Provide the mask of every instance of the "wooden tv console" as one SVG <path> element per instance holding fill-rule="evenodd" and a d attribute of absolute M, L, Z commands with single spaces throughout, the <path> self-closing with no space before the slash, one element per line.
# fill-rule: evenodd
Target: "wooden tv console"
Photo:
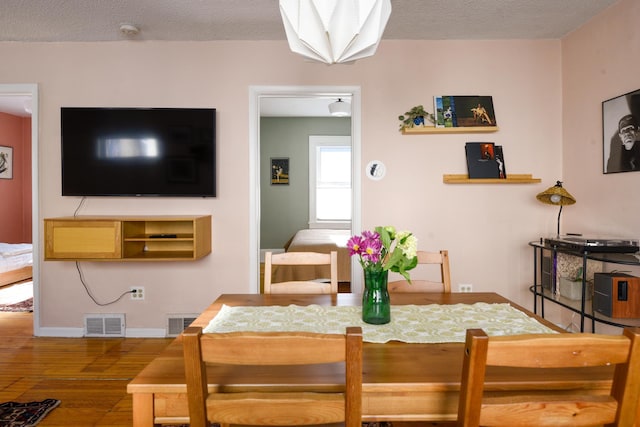
<path fill-rule="evenodd" d="M 211 215 L 203 216 L 83 216 L 50 218 L 44 219 L 45 237 L 45 260 L 122 261 L 187 261 L 199 259 L 211 253 Z"/>

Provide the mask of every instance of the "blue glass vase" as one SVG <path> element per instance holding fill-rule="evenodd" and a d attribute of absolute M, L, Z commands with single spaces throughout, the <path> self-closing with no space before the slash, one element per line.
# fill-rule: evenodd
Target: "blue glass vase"
<path fill-rule="evenodd" d="M 376 271 L 364 270 L 365 285 L 362 302 L 362 319 L 365 323 L 374 324 L 385 324 L 390 322 L 390 299 L 387 287 L 388 279 L 388 271 Z"/>

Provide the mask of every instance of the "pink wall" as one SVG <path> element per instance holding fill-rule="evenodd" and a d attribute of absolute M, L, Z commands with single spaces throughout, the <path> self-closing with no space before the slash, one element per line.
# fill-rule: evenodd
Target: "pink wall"
<path fill-rule="evenodd" d="M 640 222 L 637 217 L 640 210 L 640 172 L 629 172 L 603 175 L 603 135 L 602 102 L 640 88 L 638 73 L 640 66 L 640 29 L 638 25 L 640 18 L 640 3 L 636 0 L 620 0 L 591 21 L 562 40 L 563 136 L 562 140 L 563 178 L 566 187 L 577 200 L 576 204 L 563 209 L 564 230 L 581 233 L 591 236 L 616 237 L 640 239 Z M 605 271 L 619 270 L 640 276 L 640 269 L 635 267 L 604 264 Z M 560 311 L 550 317 L 566 325 L 571 321 L 569 313 Z M 600 332 L 608 330 L 602 325 L 598 325 Z"/>
<path fill-rule="evenodd" d="M 80 204 L 80 197 L 60 197 L 60 106 L 167 106 L 216 107 L 218 112 L 218 195 L 215 199 L 89 198 L 79 215 L 178 214 L 211 214 L 213 218 L 213 254 L 198 262 L 148 263 L 83 263 L 84 277 L 95 298 L 102 303 L 114 300 L 133 285 L 146 286 L 146 301 L 136 302 L 126 298 L 108 306 L 97 306 L 87 295 L 73 263 L 44 261 L 39 253 L 41 326 L 61 330 L 81 328 L 84 314 L 105 312 L 126 313 L 127 327 L 163 329 L 169 313 L 199 313 L 221 293 L 255 293 L 249 283 L 249 206 L 250 202 L 249 161 L 249 87 L 270 85 L 359 86 L 362 94 L 361 165 L 381 159 L 388 169 L 383 181 L 370 181 L 361 170 L 363 227 L 390 224 L 416 233 L 424 250 L 447 248 L 451 256 L 454 290 L 459 283 L 471 283 L 477 291 L 496 291 L 528 307 L 533 301 L 528 289 L 533 276 L 532 251 L 526 243 L 555 231 L 556 212 L 536 201 L 534 197 L 561 176 L 561 158 L 555 154 L 561 143 L 561 53 L 559 40 L 511 40 L 505 41 L 383 41 L 374 57 L 349 65 L 328 66 L 309 62 L 291 53 L 285 41 L 251 42 L 0 43 L 0 56 L 11 58 L 13 67 L 0 69 L 0 81 L 39 81 L 39 218 L 72 215 Z M 434 94 L 492 94 L 500 131 L 492 134 L 470 134 L 403 136 L 398 131 L 398 116 L 417 104 L 431 105 Z M 542 180 L 541 184 L 513 185 L 452 185 L 442 183 L 443 174 L 466 173 L 464 146 L 468 141 L 488 141 L 503 145 L 508 173 L 529 173 Z"/>
<path fill-rule="evenodd" d="M 85 280 L 98 302 L 112 301 L 135 284 L 146 287 L 146 301 L 133 302 L 126 298 L 106 306 L 98 306 L 87 297 L 73 263 L 37 260 L 41 269 L 40 298 L 40 326 L 62 333 L 81 328 L 84 313 L 126 313 L 127 327 L 163 330 L 168 313 L 198 313 L 221 293 L 250 293 L 249 280 L 249 189 L 249 90 L 250 86 L 355 85 L 362 89 L 362 166 L 375 159 L 384 161 L 388 172 L 382 181 L 370 181 L 361 173 L 363 227 L 391 224 L 415 232 L 421 249 L 448 248 L 451 257 L 453 286 L 470 282 L 476 291 L 495 291 L 529 308 L 533 301 L 528 289 L 533 277 L 533 253 L 527 242 L 555 233 L 557 210 L 537 202 L 534 196 L 562 178 L 579 203 L 565 209 L 563 229 L 639 233 L 632 217 L 639 209 L 633 173 L 603 177 L 597 168 L 601 146 L 598 119 L 601 100 L 637 88 L 637 66 L 608 78 L 602 74 L 612 66 L 605 61 L 618 44 L 638 47 L 636 26 L 605 30 L 619 21 L 639 22 L 637 1 L 624 0 L 564 40 L 458 41 L 383 41 L 375 56 L 350 65 L 332 66 L 310 63 L 292 54 L 284 41 L 235 42 L 0 43 L 0 56 L 11 59 L 12 66 L 0 68 L 0 81 L 39 83 L 39 206 L 40 230 L 42 218 L 74 214 L 81 198 L 60 197 L 60 106 L 201 106 L 218 108 L 218 197 L 214 199 L 181 199 L 89 198 L 79 214 L 211 214 L 213 218 L 213 254 L 198 262 L 150 263 L 81 263 Z M 398 115 L 418 104 L 430 105 L 433 96 L 445 94 L 492 94 L 500 131 L 493 134 L 472 134 L 405 136 L 398 133 Z M 451 185 L 442 183 L 442 174 L 466 172 L 464 144 L 470 141 L 491 141 L 504 146 L 507 173 L 529 173 L 542 180 L 541 184 L 513 185 Z M 602 214 L 613 215 L 617 201 L 625 207 L 621 224 L 600 228 Z M 604 194 L 609 187 L 619 190 L 623 195 Z"/>
<path fill-rule="evenodd" d="M 587 233 L 640 239 L 640 222 L 637 217 L 640 210 L 640 192 L 637 187 L 640 182 L 640 172 L 630 172 L 604 175 L 602 171 L 603 157 L 602 101 L 640 89 L 639 70 L 640 66 L 640 3 L 636 0 L 621 0 L 605 11 L 590 23 L 566 37 L 562 42 L 563 56 L 563 164 L 564 177 L 568 188 L 577 199 L 577 203 L 564 211 L 569 229 Z"/>
<path fill-rule="evenodd" d="M 0 242 L 13 243 L 31 242 L 32 234 L 31 221 L 31 118 L 24 118 L 0 112 L 0 146 L 8 146 L 13 148 L 13 179 L 0 179 L 0 229 Z"/>

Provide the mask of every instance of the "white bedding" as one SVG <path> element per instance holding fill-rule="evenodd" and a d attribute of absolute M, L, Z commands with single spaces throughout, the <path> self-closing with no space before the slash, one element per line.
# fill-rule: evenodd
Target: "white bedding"
<path fill-rule="evenodd" d="M 0 243 L 0 273 L 9 271 L 29 266 L 31 266 L 33 262 L 32 251 L 32 244 L 25 243 L 15 244 Z"/>

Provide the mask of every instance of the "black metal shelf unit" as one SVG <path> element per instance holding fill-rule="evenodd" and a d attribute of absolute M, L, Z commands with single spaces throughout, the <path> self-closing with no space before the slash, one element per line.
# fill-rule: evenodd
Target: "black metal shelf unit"
<path fill-rule="evenodd" d="M 595 331 L 596 322 L 618 327 L 640 326 L 640 319 L 614 319 L 603 315 L 593 310 L 593 298 L 589 301 L 587 297 L 587 283 L 586 274 L 582 274 L 581 298 L 577 300 L 571 300 L 560 295 L 556 281 L 555 261 L 558 253 L 562 253 L 581 258 L 583 263 L 582 271 L 587 272 L 587 261 L 592 260 L 621 265 L 640 266 L 640 259 L 633 254 L 619 253 L 604 253 L 584 251 L 575 251 L 557 247 L 542 240 L 528 243 L 534 249 L 534 284 L 529 288 L 534 297 L 534 313 L 538 315 L 538 301 L 540 308 L 540 314 L 544 319 L 544 302 L 548 301 L 563 307 L 580 315 L 580 332 L 584 331 L 585 320 L 591 320 L 591 330 Z M 544 251 L 550 252 L 550 257 L 544 257 Z"/>

